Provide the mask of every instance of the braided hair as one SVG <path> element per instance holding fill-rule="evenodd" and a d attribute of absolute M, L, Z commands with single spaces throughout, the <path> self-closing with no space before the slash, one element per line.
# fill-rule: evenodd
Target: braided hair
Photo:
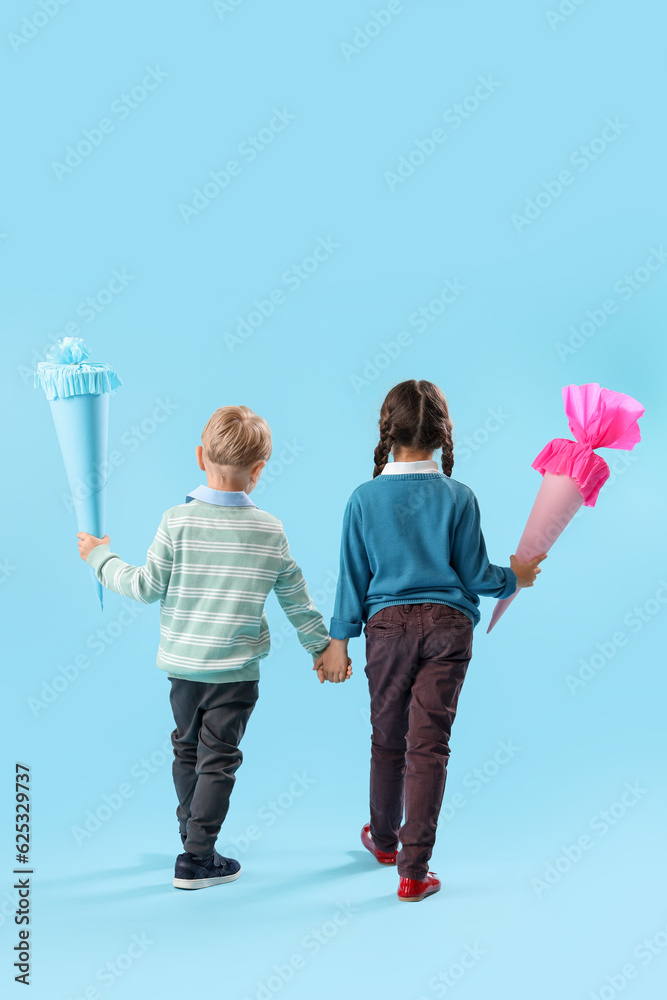
<path fill-rule="evenodd" d="M 375 449 L 373 479 L 381 474 L 388 461 L 393 446 L 398 445 L 416 450 L 431 451 L 442 448 L 442 470 L 446 476 L 451 477 L 454 463 L 452 425 L 445 397 L 441 390 L 432 383 L 424 380 L 409 380 L 400 383 L 390 390 L 382 405 L 379 424 L 380 439 Z"/>

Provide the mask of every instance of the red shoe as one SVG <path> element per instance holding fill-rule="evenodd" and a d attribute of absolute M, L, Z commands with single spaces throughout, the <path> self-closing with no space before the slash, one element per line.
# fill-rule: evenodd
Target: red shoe
<path fill-rule="evenodd" d="M 361 834 L 361 841 L 363 845 L 376 859 L 380 864 L 389 865 L 396 865 L 398 850 L 391 852 L 385 852 L 376 848 L 370 834 L 370 824 L 366 824 L 362 829 Z"/>
<path fill-rule="evenodd" d="M 429 872 L 424 880 L 419 880 L 406 877 L 401 877 L 398 890 L 398 898 L 403 901 L 421 901 L 427 896 L 439 891 L 441 888 L 441 883 L 439 879 L 435 877 L 435 873 Z"/>

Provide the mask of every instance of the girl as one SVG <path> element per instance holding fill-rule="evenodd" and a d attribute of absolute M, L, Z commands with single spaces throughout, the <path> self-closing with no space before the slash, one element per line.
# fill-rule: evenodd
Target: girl
<path fill-rule="evenodd" d="M 349 638 L 358 636 L 365 622 L 366 672 L 370 689 L 372 736 L 370 786 L 370 822 L 362 828 L 361 841 L 381 864 L 398 864 L 398 899 L 417 902 L 440 889 L 440 881 L 428 871 L 445 784 L 451 729 L 472 649 L 472 632 L 479 619 L 479 594 L 505 599 L 519 587 L 533 586 L 545 553 L 522 565 L 512 555 L 509 568 L 493 565 L 488 560 L 476 497 L 467 486 L 451 478 L 453 463 L 452 425 L 443 393 L 431 382 L 410 380 L 393 387 L 382 405 L 373 479 L 361 485 L 351 496 L 344 515 L 339 578 L 331 629 L 332 643 L 315 665 L 320 681 L 342 682 L 348 675 L 347 647 Z M 442 473 L 433 460 L 434 450 L 442 448 Z"/>

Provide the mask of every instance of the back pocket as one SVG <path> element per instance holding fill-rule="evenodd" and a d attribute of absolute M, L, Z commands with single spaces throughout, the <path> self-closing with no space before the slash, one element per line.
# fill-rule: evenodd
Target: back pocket
<path fill-rule="evenodd" d="M 364 631 L 365 637 L 382 638 L 396 638 L 403 635 L 406 627 L 404 622 L 390 621 L 380 620 L 376 621 L 372 620 L 377 616 L 373 616 L 366 624 Z"/>
<path fill-rule="evenodd" d="M 443 625 L 452 629 L 465 628 L 472 625 L 471 619 L 463 612 L 448 605 L 434 605 L 432 620 L 434 624 Z"/>

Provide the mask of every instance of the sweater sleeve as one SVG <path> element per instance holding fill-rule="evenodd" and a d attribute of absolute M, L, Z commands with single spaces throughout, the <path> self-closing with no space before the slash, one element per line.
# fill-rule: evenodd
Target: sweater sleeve
<path fill-rule="evenodd" d="M 481 521 L 479 507 L 476 497 L 472 493 L 465 510 L 455 530 L 452 546 L 451 563 L 465 589 L 474 594 L 499 598 L 510 597 L 516 591 L 517 579 L 512 568 L 494 565 L 489 562 L 485 542 L 481 528 Z"/>
<path fill-rule="evenodd" d="M 314 656 L 318 656 L 329 645 L 330 637 L 321 614 L 314 605 L 300 567 L 291 555 L 287 538 L 283 536 L 281 552 L 283 559 L 279 574 L 274 585 L 275 594 L 288 619 L 297 631 L 298 640 L 304 648 Z"/>
<path fill-rule="evenodd" d="M 144 604 L 156 602 L 165 596 L 171 575 L 173 560 L 173 545 L 168 529 L 166 512 L 162 518 L 155 537 L 148 550 L 146 564 L 142 566 L 135 566 L 122 561 L 118 555 L 111 552 L 108 544 L 100 545 L 92 549 L 86 561 L 93 569 L 98 580 L 107 588 L 119 594 L 136 600 Z"/>
<path fill-rule="evenodd" d="M 362 628 L 364 605 L 371 577 L 371 571 L 364 541 L 361 514 L 351 499 L 346 508 L 343 520 L 340 556 L 340 567 L 333 615 L 330 626 L 331 638 L 344 639 L 360 636 Z"/>

